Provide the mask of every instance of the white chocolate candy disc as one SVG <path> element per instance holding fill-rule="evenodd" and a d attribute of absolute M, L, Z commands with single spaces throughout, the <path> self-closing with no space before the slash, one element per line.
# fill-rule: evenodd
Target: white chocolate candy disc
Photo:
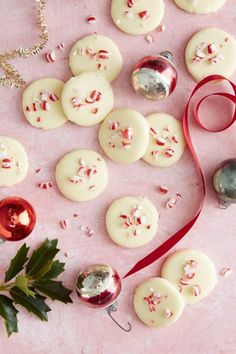
<path fill-rule="evenodd" d="M 149 136 L 148 125 L 144 117 L 137 111 L 129 109 L 120 109 L 110 113 L 100 127 L 98 138 L 101 146 L 107 155 L 114 161 L 128 164 L 136 161 L 143 156 L 147 148 L 149 140 Z"/>
<path fill-rule="evenodd" d="M 71 68 L 72 73 L 76 76 L 83 72 L 88 71 L 97 71 L 103 75 L 111 83 L 119 74 L 121 70 L 123 61 L 120 51 L 116 44 L 109 38 L 99 34 L 93 34 L 85 37 L 76 42 L 71 51 L 69 60 L 69 64 Z"/>
<path fill-rule="evenodd" d="M 198 14 L 204 14 L 217 11 L 218 10 L 224 5 L 225 1 L 226 0 L 174 0 L 177 5 L 178 6 L 182 9 L 188 12 Z"/>
<path fill-rule="evenodd" d="M 78 202 L 88 201 L 97 197 L 106 187 L 108 180 L 108 174 L 106 164 L 104 160 L 97 152 L 89 150 L 75 150 L 64 156 L 56 166 L 56 182 L 59 190 L 65 197 L 73 201 Z"/>
<path fill-rule="evenodd" d="M 165 279 L 159 278 L 152 278 L 146 281 L 145 281 L 139 285 L 135 292 L 134 301 L 134 308 L 136 313 L 140 319 L 142 321 L 148 326 L 157 328 L 169 326 L 179 319 L 183 311 L 184 307 L 184 303 L 183 298 L 175 288 L 172 284 Z"/>
<path fill-rule="evenodd" d="M 198 302 L 204 298 L 212 291 L 215 286 L 217 282 L 217 274 L 216 269 L 213 263 L 208 256 L 201 252 L 196 250 L 190 249 L 178 251 L 168 257 L 164 263 L 161 270 L 161 276 L 166 279 L 170 281 L 180 292 L 184 299 L 187 304 L 193 304 Z"/>
<path fill-rule="evenodd" d="M 144 161 L 153 166 L 160 167 L 167 167 L 177 162 L 182 156 L 184 152 L 186 145 L 185 139 L 183 133 L 181 122 L 176 119 L 172 116 L 164 113 L 156 113 L 147 117 L 147 121 L 149 125 L 150 138 L 148 147 L 145 154 L 143 158 Z"/>
<path fill-rule="evenodd" d="M 111 15 L 114 22 L 117 27 L 124 32 L 133 35 L 138 35 L 147 33 L 155 29 L 160 23 L 164 15 L 164 4 L 163 0 L 112 0 L 111 9 Z"/>
<path fill-rule="evenodd" d="M 155 207 L 147 198 L 139 197 L 125 197 L 117 200 L 110 205 L 106 215 L 106 225 L 109 236 L 118 245 L 129 248 L 134 248 L 143 246 L 152 240 L 156 234 L 158 226 L 159 215 Z"/>
<path fill-rule="evenodd" d="M 102 121 L 113 108 L 113 92 L 109 83 L 101 74 L 94 72 L 85 72 L 77 76 L 72 78 L 65 83 L 61 97 L 63 110 L 70 121 L 82 126 L 90 126 L 95 125 Z"/>
<path fill-rule="evenodd" d="M 23 94 L 22 102 L 22 106 L 24 114 L 29 123 L 33 126 L 37 128 L 41 128 L 46 130 L 51 129 L 58 128 L 68 121 L 67 120 L 61 106 L 61 102 L 60 99 L 63 86 L 63 82 L 57 79 L 51 78 L 43 78 L 32 83 L 26 88 Z"/>
<path fill-rule="evenodd" d="M 0 187 L 5 187 L 14 185 L 22 181 L 26 177 L 28 170 L 28 157 L 24 148 L 17 140 L 4 136 L 0 136 Z"/>
<path fill-rule="evenodd" d="M 233 74 L 236 68 L 236 42 L 234 38 L 226 32 L 216 28 L 206 28 L 196 33 L 190 40 L 185 51 L 185 60 L 188 71 L 197 82 L 201 80 L 207 76 L 216 74 L 225 76 L 227 79 Z"/>

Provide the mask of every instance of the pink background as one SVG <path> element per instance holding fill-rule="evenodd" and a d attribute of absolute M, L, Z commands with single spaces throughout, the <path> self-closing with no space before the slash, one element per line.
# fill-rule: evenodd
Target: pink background
<path fill-rule="evenodd" d="M 1 103 L 0 107 L 1 125 L 1 135 L 7 135 L 20 140 L 24 145 L 29 155 L 30 167 L 27 178 L 20 184 L 11 188 L 1 190 L 1 197 L 9 195 L 19 195 L 29 200 L 35 207 L 38 218 L 37 227 L 26 243 L 36 247 L 45 237 L 59 238 L 60 259 L 66 262 L 66 272 L 62 277 L 67 285 L 74 289 L 77 273 L 86 266 L 98 262 L 111 263 L 122 276 L 141 258 L 159 245 L 188 221 L 196 212 L 200 199 L 198 179 L 189 151 L 173 168 L 156 169 L 140 161 L 126 168 L 107 159 L 109 171 L 109 184 L 105 192 L 95 200 L 88 203 L 77 204 L 63 198 L 56 189 L 43 191 L 36 186 L 41 181 L 54 179 L 54 169 L 57 162 L 65 153 L 77 148 L 89 148 L 102 152 L 97 141 L 97 127 L 84 128 L 68 123 L 55 131 L 42 131 L 31 127 L 24 118 L 21 109 L 21 90 L 12 90 L 0 87 Z M 104 310 L 93 310 L 85 307 L 73 292 L 74 305 L 65 305 L 49 301 L 52 311 L 49 315 L 49 323 L 43 323 L 21 309 L 19 316 L 19 333 L 7 338 L 4 326 L 0 321 L 0 353 L 49 354 L 107 354 L 130 353 L 223 354 L 235 353 L 236 308 L 235 304 L 236 288 L 233 275 L 226 279 L 219 275 L 219 283 L 211 295 L 200 303 L 185 309 L 181 319 L 168 329 L 157 330 L 146 327 L 138 320 L 133 310 L 132 299 L 135 287 L 146 278 L 159 275 L 162 259 L 150 267 L 123 281 L 123 290 L 116 315 L 121 324 L 132 321 L 133 329 L 129 334 L 123 332 L 111 322 Z M 163 22 L 166 26 L 166 32 L 159 34 L 154 30 L 155 44 L 148 44 L 143 36 L 137 37 L 129 36 L 116 29 L 110 18 L 110 0 L 48 0 L 46 10 L 50 39 L 46 50 L 52 49 L 61 42 L 65 42 L 66 50 L 58 54 L 57 61 L 53 64 L 46 63 L 42 54 L 26 61 L 18 60 L 15 64 L 27 82 L 46 76 L 56 77 L 65 81 L 71 76 L 67 59 L 71 47 L 77 39 L 94 31 L 109 35 L 119 46 L 124 59 L 123 71 L 114 84 L 115 108 L 135 108 L 145 115 L 158 111 L 165 111 L 180 118 L 189 95 L 195 84 L 186 70 L 183 58 L 184 49 L 191 35 L 204 27 L 215 26 L 235 35 L 236 5 L 234 0 L 227 0 L 225 6 L 218 13 L 202 16 L 190 15 L 177 8 L 171 0 L 166 0 L 166 10 Z M 204 170 L 208 186 L 208 194 L 203 213 L 194 228 L 176 249 L 190 247 L 205 251 L 216 264 L 218 272 L 226 265 L 236 269 L 235 244 L 235 206 L 223 211 L 217 208 L 217 202 L 211 187 L 211 176 L 217 164 L 226 158 L 235 157 L 235 126 L 222 134 L 209 134 L 194 125 L 192 130 L 194 142 Z M 159 232 L 153 242 L 138 250 L 121 249 L 110 241 L 104 228 L 104 218 L 107 207 L 116 197 L 144 194 L 153 201 L 161 215 Z M 131 89 L 130 78 L 132 68 L 138 59 L 145 55 L 167 49 L 173 52 L 180 76 L 177 89 L 169 99 L 160 103 L 149 102 L 138 97 Z M 34 0 L 9 0 L 0 2 L 1 23 L 0 46 L 1 51 L 35 43 L 38 39 Z M 165 200 L 155 189 L 161 184 L 169 186 L 173 193 L 180 192 L 184 196 L 175 209 L 169 210 L 164 209 Z M 204 111 L 211 122 L 222 123 L 226 113 L 231 111 L 229 105 L 209 103 Z M 1 260 L 0 279 L 11 258 L 22 243 L 7 243 L 1 246 Z M 95 237 L 89 238 L 78 229 L 81 224 L 95 229 Z M 96 26 L 87 24 L 85 18 L 94 13 L 98 19 Z M 70 220 L 70 228 L 65 231 L 60 228 L 59 222 L 64 219 Z M 35 174 L 35 169 L 42 167 L 42 174 Z M 73 218 L 73 212 L 79 212 L 79 218 Z"/>

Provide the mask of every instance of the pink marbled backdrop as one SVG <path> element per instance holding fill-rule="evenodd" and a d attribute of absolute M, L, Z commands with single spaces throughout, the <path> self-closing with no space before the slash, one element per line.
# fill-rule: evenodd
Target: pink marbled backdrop
<path fill-rule="evenodd" d="M 67 263 L 63 277 L 66 284 L 73 288 L 79 270 L 90 263 L 109 262 L 123 275 L 138 260 L 162 242 L 193 216 L 199 202 L 198 178 L 188 151 L 177 165 L 163 170 L 153 168 L 140 161 L 125 168 L 107 159 L 110 179 L 106 192 L 94 201 L 78 205 L 63 198 L 56 190 L 43 191 L 35 186 L 43 179 L 54 179 L 55 164 L 63 154 L 77 148 L 91 148 L 101 152 L 96 139 L 98 127 L 82 128 L 69 123 L 57 130 L 44 132 L 28 125 L 21 112 L 21 91 L 0 88 L 1 135 L 8 135 L 21 141 L 28 152 L 30 160 L 30 171 L 24 182 L 9 189 L 1 189 L 1 196 L 16 194 L 25 197 L 35 206 L 38 217 L 37 227 L 27 243 L 33 246 L 45 238 L 58 238 L 62 251 L 59 258 Z M 104 311 L 87 309 L 80 302 L 73 292 L 74 305 L 66 305 L 50 302 L 53 311 L 49 315 L 49 323 L 43 323 L 22 310 L 19 315 L 19 333 L 7 338 L 3 325 L 0 321 L 0 353 L 19 354 L 119 354 L 147 353 L 152 354 L 233 354 L 236 350 L 235 328 L 236 324 L 236 308 L 235 304 L 236 290 L 234 275 L 227 279 L 221 277 L 215 290 L 207 299 L 192 307 L 187 307 L 181 319 L 170 328 L 161 330 L 149 329 L 136 318 L 132 305 L 132 298 L 135 287 L 144 279 L 159 274 L 161 260 L 148 268 L 124 281 L 118 315 L 120 322 L 132 321 L 133 331 L 127 334 L 119 330 L 109 319 Z M 235 0 L 227 0 L 223 9 L 217 13 L 204 16 L 196 16 L 185 13 L 176 7 L 172 0 L 167 0 L 164 22 L 167 31 L 161 34 L 155 33 L 156 40 L 155 44 L 148 44 L 143 37 L 130 37 L 114 27 L 109 14 L 110 0 L 48 0 L 46 12 L 50 38 L 47 48 L 52 48 L 62 41 L 66 43 L 66 49 L 54 64 L 47 64 L 41 55 L 28 60 L 15 63 L 27 82 L 46 76 L 67 80 L 70 76 L 67 60 L 71 46 L 79 38 L 94 31 L 109 35 L 119 46 L 124 58 L 123 72 L 113 85 L 115 94 L 115 106 L 135 108 L 145 115 L 157 111 L 166 111 L 180 118 L 189 94 L 195 85 L 185 68 L 183 57 L 185 45 L 195 31 L 208 26 L 217 26 L 235 35 L 236 7 Z M 206 252 L 214 261 L 219 272 L 225 265 L 236 269 L 235 244 L 235 206 L 225 211 L 219 210 L 211 186 L 211 175 L 216 165 L 224 159 L 235 156 L 235 126 L 225 133 L 210 135 L 194 126 L 193 135 L 209 187 L 207 199 L 202 215 L 194 228 L 178 247 L 193 247 Z M 129 194 L 144 194 L 153 201 L 161 215 L 159 232 L 154 241 L 140 250 L 128 250 L 120 248 L 111 242 L 107 236 L 104 225 L 104 217 L 107 206 L 116 198 Z M 132 68 L 138 59 L 145 55 L 171 48 L 179 70 L 180 78 L 177 90 L 168 100 L 158 104 L 143 100 L 133 93 L 129 79 Z M 0 0 L 1 27 L 0 40 L 0 51 L 34 43 L 38 37 L 35 15 L 35 2 L 28 0 Z M 174 210 L 165 210 L 162 197 L 154 189 L 162 183 L 183 194 L 182 200 Z M 0 277 L 20 244 L 7 243 L 1 247 L 1 258 Z M 219 122 L 225 113 L 231 111 L 227 105 L 209 106 L 204 111 L 209 119 Z M 78 231 L 80 224 L 93 227 L 97 233 L 92 239 Z M 59 221 L 67 217 L 72 223 L 67 231 L 60 230 Z M 92 13 L 98 17 L 98 23 L 92 26 L 86 23 L 85 18 Z M 42 175 L 36 175 L 34 171 L 39 167 L 43 169 Z M 73 219 L 73 213 L 79 211 L 78 219 Z M 69 255 L 66 259 L 65 252 Z"/>

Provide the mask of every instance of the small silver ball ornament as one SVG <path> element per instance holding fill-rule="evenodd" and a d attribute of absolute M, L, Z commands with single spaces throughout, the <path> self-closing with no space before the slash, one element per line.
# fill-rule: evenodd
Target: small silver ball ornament
<path fill-rule="evenodd" d="M 230 205 L 231 204 L 236 203 L 236 159 L 232 158 L 225 161 L 220 164 L 216 170 L 213 176 L 213 187 L 218 197 L 220 205 L 226 207 Z"/>

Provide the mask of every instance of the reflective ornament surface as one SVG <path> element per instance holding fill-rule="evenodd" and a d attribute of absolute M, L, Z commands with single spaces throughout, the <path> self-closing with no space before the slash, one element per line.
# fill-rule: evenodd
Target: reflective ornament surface
<path fill-rule="evenodd" d="M 8 241 L 19 241 L 27 237 L 33 230 L 35 225 L 36 219 L 36 215 L 34 209 L 30 203 L 22 198 L 13 196 L 14 197 L 9 197 L 4 199 L 0 201 L 0 239 Z"/>
<path fill-rule="evenodd" d="M 178 78 L 177 70 L 175 66 L 172 61 L 172 55 L 168 50 L 157 55 L 153 55 L 147 56 L 140 60 L 135 67 L 132 76 L 131 81 L 135 91 L 139 94 L 145 98 L 152 100 L 162 100 L 170 95 L 174 90 L 176 86 Z"/>
<path fill-rule="evenodd" d="M 85 270 L 79 273 L 76 287 L 77 293 L 80 298 L 82 302 L 88 306 L 95 308 L 104 308 L 108 307 L 115 302 L 119 295 L 121 290 L 121 280 L 118 274 L 110 265 L 104 264 L 100 264 L 96 265 L 92 265 Z"/>
<path fill-rule="evenodd" d="M 220 204 L 226 206 L 226 207 L 233 203 L 236 203 L 236 159 L 229 159 L 220 164 L 220 165 L 216 170 L 213 176 L 213 185 L 214 189 L 217 194 Z"/>

